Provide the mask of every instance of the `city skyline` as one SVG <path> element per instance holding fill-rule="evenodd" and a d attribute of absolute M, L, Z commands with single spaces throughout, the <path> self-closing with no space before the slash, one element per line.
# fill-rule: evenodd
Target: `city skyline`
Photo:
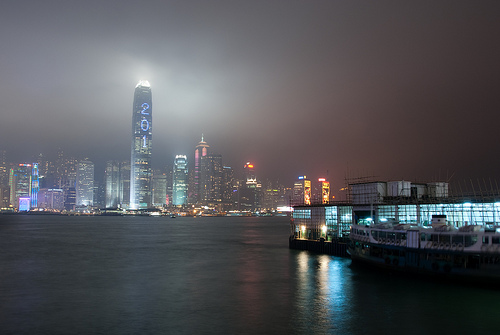
<path fill-rule="evenodd" d="M 495 42 L 500 26 L 497 17 L 500 5 L 495 1 L 413 2 L 357 2 L 317 1 L 311 3 L 220 1 L 209 3 L 201 1 L 171 2 L 149 1 L 122 5 L 118 10 L 110 4 L 91 1 L 85 4 L 42 4 L 34 1 L 31 6 L 8 2 L 0 15 L 4 56 L 0 62 L 2 73 L 0 96 L 2 102 L 0 143 L 11 162 L 29 162 L 40 152 L 54 155 L 59 147 L 70 156 L 88 157 L 99 171 L 104 170 L 105 160 L 127 160 L 133 85 L 139 80 L 148 79 L 155 91 L 154 167 L 170 166 L 176 154 L 190 155 L 201 134 L 223 155 L 225 164 L 240 169 L 248 160 L 256 163 L 263 179 L 279 179 L 287 185 L 306 173 L 310 178 L 327 177 L 332 183 L 332 192 L 343 186 L 345 177 L 367 176 L 395 180 L 449 181 L 495 179 L 500 168 L 500 159 L 496 157 L 496 127 L 500 121 L 498 93 L 500 86 L 499 44 Z"/>

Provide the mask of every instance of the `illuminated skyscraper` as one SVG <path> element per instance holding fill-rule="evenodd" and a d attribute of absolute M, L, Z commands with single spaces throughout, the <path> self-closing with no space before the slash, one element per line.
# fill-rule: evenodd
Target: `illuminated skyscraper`
<path fill-rule="evenodd" d="M 311 205 L 311 181 L 306 178 L 308 177 L 304 176 L 300 176 L 296 182 L 294 183 L 293 194 L 293 201 L 292 205 Z"/>
<path fill-rule="evenodd" d="M 31 207 L 34 208 L 38 207 L 38 193 L 40 188 L 39 185 L 39 176 L 38 163 L 34 163 L 32 164 L 31 183 L 31 188 L 30 192 L 31 202 Z"/>
<path fill-rule="evenodd" d="M 174 206 L 179 206 L 187 204 L 188 174 L 187 159 L 187 155 L 176 155 L 174 162 L 173 175 L 173 188 L 172 193 Z"/>
<path fill-rule="evenodd" d="M 141 209 L 150 207 L 152 200 L 152 170 L 151 166 L 152 146 L 152 97 L 150 85 L 148 81 L 140 81 L 136 86 L 134 95 L 132 119 L 131 167 L 130 176 L 130 209 Z"/>
<path fill-rule="evenodd" d="M 77 162 L 76 190 L 76 206 L 93 206 L 94 202 L 94 166 L 93 162 L 86 160 Z"/>
<path fill-rule="evenodd" d="M 202 198 L 201 194 L 201 190 L 202 186 L 200 182 L 201 176 L 201 157 L 208 155 L 208 149 L 210 146 L 204 140 L 201 134 L 201 140 L 198 144 L 194 150 L 194 191 L 193 197 L 196 202 L 200 202 Z"/>
<path fill-rule="evenodd" d="M 201 177 L 201 157 L 206 156 L 208 153 L 209 146 L 204 140 L 203 134 L 201 140 L 195 148 L 194 165 L 194 192 L 193 197 L 195 202 L 200 202 L 202 198 L 201 189 L 202 185 L 200 181 Z"/>

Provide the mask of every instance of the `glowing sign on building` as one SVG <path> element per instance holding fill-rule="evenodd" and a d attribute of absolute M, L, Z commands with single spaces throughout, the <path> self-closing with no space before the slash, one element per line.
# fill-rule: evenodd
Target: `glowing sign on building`
<path fill-rule="evenodd" d="M 31 204 L 30 197 L 19 197 L 19 203 L 18 205 L 19 211 L 29 211 L 30 209 Z"/>
<path fill-rule="evenodd" d="M 330 191 L 330 184 L 328 181 L 324 180 L 323 179 L 321 186 L 322 194 L 322 204 L 327 204 L 329 203 Z"/>

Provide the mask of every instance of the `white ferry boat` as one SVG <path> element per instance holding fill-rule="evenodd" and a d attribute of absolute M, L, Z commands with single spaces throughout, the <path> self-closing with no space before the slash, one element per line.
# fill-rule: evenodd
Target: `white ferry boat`
<path fill-rule="evenodd" d="M 432 225 L 428 227 L 408 224 L 400 224 L 396 222 L 385 222 L 372 225 L 365 225 L 353 224 L 350 233 L 350 243 L 348 250 L 353 262 L 362 262 L 388 269 L 450 277 L 459 277 L 465 279 L 492 280 L 500 279 L 500 226 L 492 225 L 469 225 L 458 228 L 454 228 L 446 222 L 446 215 L 432 215 Z"/>

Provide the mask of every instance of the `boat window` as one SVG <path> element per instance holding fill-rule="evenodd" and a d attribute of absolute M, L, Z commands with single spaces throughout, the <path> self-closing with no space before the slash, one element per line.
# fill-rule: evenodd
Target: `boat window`
<path fill-rule="evenodd" d="M 450 237 L 452 236 L 448 235 L 442 235 L 439 237 L 439 241 L 445 243 L 450 243 Z"/>
<path fill-rule="evenodd" d="M 425 241 L 426 239 L 426 234 L 422 233 L 420 235 L 420 239 L 421 241 Z"/>
<path fill-rule="evenodd" d="M 487 236 L 483 236 L 482 241 L 483 244 L 489 244 L 489 237 Z"/>
<path fill-rule="evenodd" d="M 500 244 L 500 237 L 492 237 L 492 242 L 490 243 L 495 244 Z"/>
<path fill-rule="evenodd" d="M 477 235 L 472 235 L 468 236 L 464 236 L 464 246 L 467 247 L 471 246 L 476 243 L 478 239 Z"/>
<path fill-rule="evenodd" d="M 457 244 L 463 244 L 464 242 L 464 236 L 462 235 L 456 235 L 452 236 L 452 243 Z"/>

